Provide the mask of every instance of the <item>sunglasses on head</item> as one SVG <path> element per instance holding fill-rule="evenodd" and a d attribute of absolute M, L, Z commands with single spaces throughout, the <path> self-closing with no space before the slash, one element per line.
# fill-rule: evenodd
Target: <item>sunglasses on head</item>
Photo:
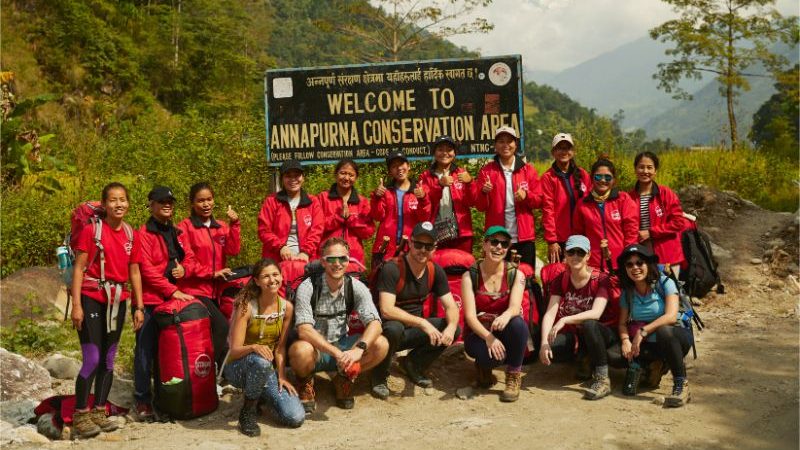
<path fill-rule="evenodd" d="M 508 249 L 512 243 L 508 240 L 502 239 L 491 238 L 486 240 L 491 246 L 498 246 L 498 245 L 504 249 Z"/>
<path fill-rule="evenodd" d="M 578 248 L 574 248 L 572 249 L 566 250 L 566 255 L 569 256 L 576 256 L 576 255 L 581 258 L 586 256 L 587 252 L 582 249 Z"/>
<path fill-rule="evenodd" d="M 625 267 L 627 268 L 640 267 L 645 266 L 646 262 L 642 260 L 637 260 L 635 261 L 628 261 L 625 263 Z"/>
<path fill-rule="evenodd" d="M 600 181 L 611 182 L 613 179 L 613 175 L 609 174 L 594 174 L 593 177 L 594 180 L 599 182 Z"/>
<path fill-rule="evenodd" d="M 412 240 L 411 242 L 416 250 L 420 250 L 433 251 L 435 247 L 436 243 L 428 243 L 415 240 Z"/>
<path fill-rule="evenodd" d="M 349 256 L 345 255 L 341 256 L 325 256 L 324 259 L 328 264 L 333 264 L 337 262 L 343 265 L 347 264 L 349 261 Z"/>

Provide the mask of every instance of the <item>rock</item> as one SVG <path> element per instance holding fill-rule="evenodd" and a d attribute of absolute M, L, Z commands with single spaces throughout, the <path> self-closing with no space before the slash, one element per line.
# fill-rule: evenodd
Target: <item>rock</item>
<path fill-rule="evenodd" d="M 68 380 L 76 378 L 80 370 L 82 363 L 77 359 L 65 356 L 58 353 L 56 353 L 44 359 L 43 364 L 53 378 Z"/>
<path fill-rule="evenodd" d="M 3 383 L 0 387 L 0 401 L 21 400 L 29 400 L 37 402 L 54 395 L 51 388 L 52 380 L 47 370 L 38 364 L 20 355 L 9 352 L 5 349 L 0 347 L 0 379 Z"/>
<path fill-rule="evenodd" d="M 120 378 L 115 374 L 108 400 L 119 406 L 130 409 L 134 409 L 135 407 L 133 393 L 134 395 L 134 387 L 133 380 Z"/>
<path fill-rule="evenodd" d="M 762 259 L 758 258 L 752 258 L 750 261 L 751 264 L 757 265 L 762 264 Z"/>
<path fill-rule="evenodd" d="M 719 261 L 726 260 L 732 260 L 732 253 L 725 249 L 712 242 L 711 241 L 711 246 L 714 257 Z"/>
<path fill-rule="evenodd" d="M 3 440 L 8 439 L 9 442 L 14 443 L 23 443 L 46 444 L 50 443 L 50 440 L 46 437 L 38 433 L 37 429 L 32 425 L 26 425 L 24 426 L 18 427 L 11 430 L 7 433 L 3 433 Z"/>
<path fill-rule="evenodd" d="M 770 288 L 775 290 L 779 290 L 784 288 L 785 286 L 784 282 L 780 280 L 776 280 L 774 279 L 769 281 L 768 286 Z"/>
<path fill-rule="evenodd" d="M 474 396 L 474 389 L 470 386 L 466 387 L 460 388 L 456 390 L 456 395 L 459 399 L 464 400 L 468 400 L 473 398 Z"/>
<path fill-rule="evenodd" d="M 734 210 L 729 208 L 725 210 L 726 214 L 728 217 L 728 218 L 732 219 L 736 218 L 736 214 Z"/>
<path fill-rule="evenodd" d="M 53 423 L 53 414 L 44 414 L 38 418 L 37 423 L 37 432 L 42 435 L 52 440 L 58 440 L 62 439 L 63 433 Z"/>
<path fill-rule="evenodd" d="M 29 317 L 33 308 L 37 308 L 43 312 L 35 316 L 42 317 L 51 317 L 56 318 L 60 315 L 62 319 L 66 303 L 66 287 L 59 271 L 53 267 L 31 267 L 17 271 L 0 281 L 0 296 L 3 300 L 3 312 L 0 323 L 4 327 L 14 325 L 20 316 L 14 312 L 21 312 L 25 317 Z"/>
<path fill-rule="evenodd" d="M 769 240 L 768 246 L 771 248 L 780 248 L 785 247 L 786 243 L 783 239 L 777 238 L 770 241 Z"/>
<path fill-rule="evenodd" d="M 0 419 L 11 424 L 16 427 L 23 425 L 35 418 L 34 409 L 38 404 L 31 400 L 28 399 L 0 402 Z"/>
<path fill-rule="evenodd" d="M 664 405 L 665 401 L 665 397 L 661 396 L 656 396 L 652 401 L 653 404 L 660 405 Z"/>

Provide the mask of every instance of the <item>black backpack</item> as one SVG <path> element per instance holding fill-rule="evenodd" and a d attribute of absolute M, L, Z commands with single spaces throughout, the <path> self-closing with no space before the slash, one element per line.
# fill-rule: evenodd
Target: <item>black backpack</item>
<path fill-rule="evenodd" d="M 715 285 L 717 294 L 724 294 L 724 286 L 717 271 L 718 264 L 714 258 L 710 240 L 707 234 L 699 230 L 695 222 L 687 217 L 688 228 L 682 232 L 681 243 L 687 267 L 680 271 L 680 280 L 684 282 L 685 292 L 692 297 L 703 298 Z"/>

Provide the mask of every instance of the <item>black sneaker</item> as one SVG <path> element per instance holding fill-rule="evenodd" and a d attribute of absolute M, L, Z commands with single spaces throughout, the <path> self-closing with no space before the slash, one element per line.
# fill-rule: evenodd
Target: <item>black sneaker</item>
<path fill-rule="evenodd" d="M 405 371 L 406 375 L 410 378 L 413 383 L 423 388 L 428 388 L 432 386 L 432 380 L 426 377 L 419 372 L 412 361 L 408 357 L 404 357 L 400 363 L 401 368 Z"/>

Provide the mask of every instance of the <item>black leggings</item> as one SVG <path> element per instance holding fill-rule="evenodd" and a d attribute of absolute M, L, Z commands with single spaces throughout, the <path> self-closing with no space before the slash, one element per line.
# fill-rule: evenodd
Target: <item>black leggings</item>
<path fill-rule="evenodd" d="M 588 354 L 593 367 L 608 365 L 608 358 L 607 349 L 615 344 L 619 342 L 617 334 L 609 327 L 596 320 L 585 320 L 575 332 L 559 333 L 551 346 L 554 361 L 559 362 L 570 360 L 574 356 L 575 342 L 576 336 L 579 341 L 579 345 L 585 349 Z"/>
<path fill-rule="evenodd" d="M 511 256 L 511 249 L 516 250 L 518 255 L 520 256 L 521 262 L 529 264 L 535 271 L 536 263 L 536 254 L 535 241 L 526 241 L 522 242 L 519 242 L 512 244 L 508 253 L 507 254 L 506 259 L 510 260 Z"/>
<path fill-rule="evenodd" d="M 196 296 L 206 307 L 209 310 L 213 348 L 214 348 L 215 361 L 217 365 L 217 369 L 221 368 L 228 350 L 228 345 L 227 341 L 229 328 L 229 324 L 228 320 L 220 310 L 216 302 L 207 297 Z"/>
<path fill-rule="evenodd" d="M 107 332 L 107 305 L 99 302 L 82 294 L 80 301 L 84 313 L 84 317 L 81 329 L 78 333 L 82 351 L 83 364 L 76 380 L 76 409 L 85 409 L 88 404 L 89 392 L 94 381 L 94 403 L 96 407 L 105 405 L 113 380 L 113 368 L 118 344 L 125 321 L 126 302 L 120 303 L 116 331 Z"/>
<path fill-rule="evenodd" d="M 659 328 L 655 331 L 656 338 L 656 342 L 644 342 L 641 349 L 640 356 L 636 358 L 637 362 L 641 364 L 655 358 L 660 358 L 665 359 L 672 373 L 673 377 L 686 377 L 686 371 L 684 359 L 692 345 L 692 336 L 688 329 L 681 327 L 666 325 Z"/>

